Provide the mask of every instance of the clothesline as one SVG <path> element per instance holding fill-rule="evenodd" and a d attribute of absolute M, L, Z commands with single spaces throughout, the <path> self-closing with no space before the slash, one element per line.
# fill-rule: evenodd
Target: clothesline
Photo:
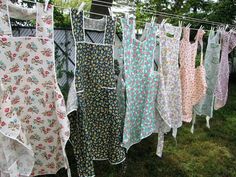
<path fill-rule="evenodd" d="M 159 15 L 178 18 L 178 19 L 180 18 L 191 21 L 197 22 L 201 22 L 206 24 L 221 25 L 228 25 L 223 23 L 207 20 L 203 20 L 195 18 L 189 17 L 183 15 L 179 15 L 163 12 L 151 10 L 150 11 L 147 7 L 146 9 L 142 9 L 142 11 L 146 12 L 148 14 L 155 15 Z M 108 2 L 104 2 L 100 0 L 93 0 L 93 2 L 98 2 L 113 6 L 116 5 L 125 6 L 129 6 L 131 8 L 135 8 L 128 5 L 116 4 Z"/>
<path fill-rule="evenodd" d="M 109 6 L 108 6 L 100 4 L 93 3 L 93 5 L 105 7 L 111 7 Z M 148 22 L 149 21 L 145 21 L 135 20 L 137 22 L 144 24 Z M 104 14 L 95 13 L 96 16 L 97 15 L 103 15 L 104 17 Z M 171 16 L 165 15 L 161 15 L 167 17 L 173 17 Z M 196 28 L 190 28 L 193 30 L 199 30 Z M 210 31 L 211 30 L 203 29 L 206 31 Z M 93 13 L 95 12 L 87 12 L 89 13 Z M 119 16 L 118 19 L 120 19 Z M 174 18 L 176 18 L 175 16 Z"/>
<path fill-rule="evenodd" d="M 143 9 L 140 10 L 144 11 L 147 14 L 155 15 L 159 15 L 167 17 L 175 18 L 184 20 L 189 21 L 191 21 L 201 23 L 215 25 L 220 25 L 227 26 L 227 25 L 231 27 L 235 27 L 235 25 L 223 24 L 225 23 L 218 22 L 207 20 L 202 20 L 197 18 L 189 17 L 188 17 L 184 15 L 179 15 L 163 12 L 151 10 L 147 8 Z M 108 7 L 116 5 L 123 6 L 129 6 L 131 8 L 135 8 L 128 5 L 118 4 L 117 4 L 106 2 L 104 2 L 100 0 L 93 0 L 93 2 L 99 2 L 101 3 L 111 5 Z"/>
<path fill-rule="evenodd" d="M 212 21 L 206 20 L 202 20 L 195 18 L 189 17 L 182 15 L 177 15 L 169 13 L 162 12 L 156 11 L 151 10 L 146 8 L 147 9 L 139 9 L 142 11 L 146 13 L 147 14 L 158 16 L 162 16 L 170 18 L 181 19 L 179 20 L 190 21 L 205 24 L 209 24 L 213 26 L 228 26 L 233 28 L 236 26 L 234 25 L 230 25 L 223 23 Z M 113 6 L 119 6 L 135 8 L 128 5 L 120 4 L 117 3 L 117 4 L 107 2 L 103 2 L 99 0 L 93 0 L 93 2 L 99 2 L 104 4 L 100 4 L 94 3 L 92 4 L 96 6 L 108 7 L 106 8 Z M 56 5 L 54 6 L 61 9 L 69 9 L 69 7 L 64 7 Z M 89 13 L 97 15 L 104 16 L 104 14 L 95 13 L 93 12 L 89 12 Z M 23 0 L 23 2 L 35 3 L 35 2 L 27 0 Z M 137 22 L 142 23 L 146 23 L 146 21 L 142 21 L 136 20 Z M 192 28 L 194 30 L 198 30 L 193 28 Z"/>

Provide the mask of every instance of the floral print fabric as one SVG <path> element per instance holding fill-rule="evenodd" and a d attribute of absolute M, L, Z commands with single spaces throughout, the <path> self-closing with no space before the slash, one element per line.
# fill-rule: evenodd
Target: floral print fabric
<path fill-rule="evenodd" d="M 97 23 L 106 23 L 103 44 L 86 42 L 85 35 L 85 30 L 87 26 L 90 30 L 92 28 L 91 23 L 88 27 L 85 20 L 83 11 L 79 12 L 75 9 L 71 9 L 71 13 L 74 37 L 75 37 L 77 51 L 75 75 L 75 86 L 70 86 L 76 89 L 78 103 L 77 106 L 77 111 L 72 112 L 69 117 L 72 124 L 71 130 L 72 134 L 71 139 L 77 163 L 78 173 L 79 176 L 94 176 L 93 160 L 109 160 L 110 163 L 115 164 L 121 163 L 125 158 L 125 152 L 121 145 L 122 125 L 123 121 L 119 113 L 118 102 L 116 88 L 113 53 L 113 47 L 115 31 L 115 21 L 110 17 L 106 17 L 106 20 L 97 21 Z M 101 26 L 103 25 L 95 25 L 95 27 Z"/>
<path fill-rule="evenodd" d="M 162 109 L 164 113 L 161 114 L 162 116 L 165 115 L 165 122 L 173 128 L 173 136 L 176 137 L 177 132 L 177 128 L 181 127 L 182 123 L 182 103 L 181 90 L 179 70 L 178 59 L 179 51 L 179 47 L 181 32 L 182 27 L 175 27 L 169 24 L 162 24 L 160 27 L 160 33 L 159 31 L 160 41 L 160 48 L 161 54 L 160 52 L 161 61 L 160 65 L 161 69 L 160 72 L 162 73 L 162 77 L 164 81 L 165 91 L 165 93 L 161 92 L 159 92 L 165 95 L 161 96 L 165 98 L 169 108 L 167 109 Z"/>
<path fill-rule="evenodd" d="M 203 115 L 208 116 L 211 118 L 213 116 L 214 100 L 214 92 L 216 85 L 216 84 L 218 77 L 219 64 L 221 47 L 220 42 L 219 44 L 220 38 L 220 34 L 219 30 L 215 35 L 213 30 L 211 30 L 208 39 L 208 43 L 206 52 L 205 57 L 204 64 L 206 71 L 206 77 L 207 87 L 206 94 L 201 101 L 201 102 L 194 107 L 195 112 L 199 115 Z"/>
<path fill-rule="evenodd" d="M 181 40 L 180 49 L 180 72 L 181 80 L 182 94 L 183 116 L 183 121 L 187 122 L 191 122 L 192 118 L 192 116 L 193 106 L 200 102 L 200 101 L 203 97 L 204 96 L 206 91 L 206 87 L 205 70 L 203 64 L 203 43 L 202 39 L 204 34 L 203 30 L 199 29 L 195 38 L 195 41 L 192 45 L 189 40 L 190 34 L 190 28 L 184 28 L 183 33 L 183 39 Z M 197 54 L 198 45 L 200 42 L 201 48 L 201 56 L 200 67 L 199 65 L 196 69 L 195 67 L 195 61 Z"/>
<path fill-rule="evenodd" d="M 232 31 L 228 32 L 224 31 L 222 34 L 222 45 L 221 58 L 219 66 L 219 70 L 217 83 L 216 88 L 214 93 L 215 95 L 215 100 L 214 109 L 216 110 L 221 108 L 226 104 L 228 96 L 228 91 L 229 73 L 229 68 L 228 55 L 233 49 L 236 45 L 236 32 Z"/>
<path fill-rule="evenodd" d="M 126 113 L 124 127 L 123 137 L 123 141 L 122 145 L 128 150 L 132 145 L 139 142 L 144 138 L 150 135 L 156 131 L 155 106 L 155 102 L 158 83 L 157 80 L 157 73 L 154 69 L 154 54 L 156 43 L 156 39 L 157 25 L 153 24 L 149 27 L 146 39 L 143 41 L 138 41 L 135 37 L 135 22 L 132 18 L 126 19 L 122 18 L 123 36 L 124 60 L 124 69 L 126 92 Z"/>
<path fill-rule="evenodd" d="M 9 12 L 8 6 L 7 2 L 8 4 L 8 0 L 0 0 L 0 10 L 1 8 L 0 15 L 0 35 L 11 35 L 12 33 L 11 34 L 11 29 L 9 15 L 8 16 Z"/>
<path fill-rule="evenodd" d="M 67 118 L 64 100 L 57 84 L 55 73 L 54 46 L 53 33 L 41 33 L 37 30 L 38 37 L 13 37 L 5 35 L 0 37 L 0 58 L 2 58 L 0 65 L 0 73 L 3 89 L 1 100 L 1 115 L 0 138 L 6 142 L 0 149 L 0 154 L 5 153 L 5 159 L 9 159 L 7 166 L 0 164 L 1 171 L 10 175 L 15 174 L 22 176 L 32 176 L 48 174 L 55 174 L 61 167 L 67 167 L 67 160 L 65 152 L 65 145 L 69 137 L 69 123 Z M 44 13 L 44 5 L 37 3 L 36 7 L 38 12 L 37 16 L 43 18 L 37 21 L 37 29 L 46 30 L 48 26 L 53 26 L 52 16 L 53 10 L 52 6 Z M 53 27 L 48 28 L 53 30 Z M 8 146 L 13 146 L 12 148 Z"/>

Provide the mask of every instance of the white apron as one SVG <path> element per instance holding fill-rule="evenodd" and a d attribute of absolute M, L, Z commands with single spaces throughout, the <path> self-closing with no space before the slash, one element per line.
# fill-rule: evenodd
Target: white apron
<path fill-rule="evenodd" d="M 0 78 L 1 82 L 0 119 L 0 171 L 1 177 L 6 176 L 14 177 L 21 176 L 32 176 L 50 174 L 55 174 L 61 168 L 68 166 L 65 150 L 65 146 L 69 136 L 69 122 L 66 115 L 66 110 L 63 97 L 57 83 L 55 70 L 53 30 L 53 7 L 49 6 L 47 11 L 44 11 L 44 4 L 36 3 L 36 37 L 13 37 L 10 25 L 10 20 L 9 16 L 14 16 L 14 11 L 10 11 L 9 15 L 9 5 L 7 0 L 0 0 Z M 20 14 L 16 9 L 16 13 Z"/>

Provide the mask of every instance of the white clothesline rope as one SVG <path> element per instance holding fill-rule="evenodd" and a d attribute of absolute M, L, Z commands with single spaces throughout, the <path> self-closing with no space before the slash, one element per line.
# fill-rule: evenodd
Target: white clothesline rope
<path fill-rule="evenodd" d="M 154 11 L 147 9 L 141 9 L 141 11 L 143 11 L 147 14 L 149 14 L 155 16 L 161 16 L 169 18 L 175 18 L 180 20 L 190 21 L 204 24 L 208 24 L 214 26 L 218 26 L 231 27 L 234 29 L 236 26 L 234 25 L 230 25 L 223 23 L 212 21 L 205 20 L 201 20 L 196 18 L 189 17 L 178 15 L 162 12 Z M 93 0 L 93 1 L 93 5 L 98 6 L 109 8 L 113 6 L 113 7 L 118 6 L 124 6 L 132 8 L 135 8 L 130 6 L 122 4 L 105 2 L 98 0 Z M 64 9 L 70 9 L 70 7 L 64 7 L 56 5 L 53 5 L 57 8 Z M 98 13 L 92 12 L 85 12 L 88 13 L 101 16 L 105 16 L 106 15 Z M 35 1 L 25 0 L 23 0 L 23 2 L 33 3 L 37 3 Z M 136 20 L 137 22 L 145 24 L 148 21 L 144 21 Z M 94 3 L 95 2 L 103 3 L 104 4 L 100 4 Z M 197 30 L 199 29 L 193 28 L 190 29 Z M 206 30 L 204 31 L 208 31 L 210 30 Z M 75 8 L 77 7 L 72 7 Z M 105 5 L 106 4 L 108 5 Z"/>
<path fill-rule="evenodd" d="M 178 15 L 164 12 L 156 11 L 145 8 L 146 9 L 140 9 L 143 11 L 147 13 L 147 14 L 154 15 L 159 15 L 171 17 L 186 20 L 197 22 L 206 23 L 204 24 L 219 25 L 226 25 L 224 26 L 229 25 L 224 23 L 214 21 L 206 20 L 190 17 L 183 15 Z M 106 4 L 111 6 L 115 5 L 114 6 L 118 5 L 119 6 L 127 6 L 131 8 L 135 8 L 134 7 L 127 5 L 120 4 L 116 3 L 104 2 L 100 0 L 93 0 L 93 2 L 98 2 L 104 4 Z M 231 25 L 229 26 L 235 27 L 235 25 Z"/>

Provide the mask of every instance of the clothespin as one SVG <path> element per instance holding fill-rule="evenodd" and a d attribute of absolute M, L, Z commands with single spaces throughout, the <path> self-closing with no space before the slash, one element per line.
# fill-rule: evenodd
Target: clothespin
<path fill-rule="evenodd" d="M 45 0 L 45 6 L 44 11 L 46 12 L 48 8 L 49 0 Z M 37 0 L 35 0 L 35 1 L 36 1 Z"/>
<path fill-rule="evenodd" d="M 189 22 L 188 25 L 187 24 L 186 28 L 190 28 L 191 26 L 191 24 Z"/>
<path fill-rule="evenodd" d="M 201 25 L 199 29 L 202 30 L 203 30 L 204 27 Z"/>
<path fill-rule="evenodd" d="M 113 20 L 114 20 L 115 14 L 113 12 L 111 7 L 108 8 L 109 13 Z"/>
<path fill-rule="evenodd" d="M 155 16 L 152 16 L 151 22 L 152 26 L 155 22 L 156 18 Z"/>
<path fill-rule="evenodd" d="M 226 31 L 229 26 L 230 25 L 226 24 L 224 30 Z"/>
<path fill-rule="evenodd" d="M 86 4 L 85 2 L 82 2 L 79 7 L 78 10 L 77 16 L 79 14 L 82 9 L 83 11 L 83 9 Z"/>
<path fill-rule="evenodd" d="M 166 23 L 167 19 L 163 19 L 160 25 L 161 26 L 162 26 Z"/>
<path fill-rule="evenodd" d="M 179 27 L 182 27 L 183 23 L 182 21 L 179 21 Z"/>

